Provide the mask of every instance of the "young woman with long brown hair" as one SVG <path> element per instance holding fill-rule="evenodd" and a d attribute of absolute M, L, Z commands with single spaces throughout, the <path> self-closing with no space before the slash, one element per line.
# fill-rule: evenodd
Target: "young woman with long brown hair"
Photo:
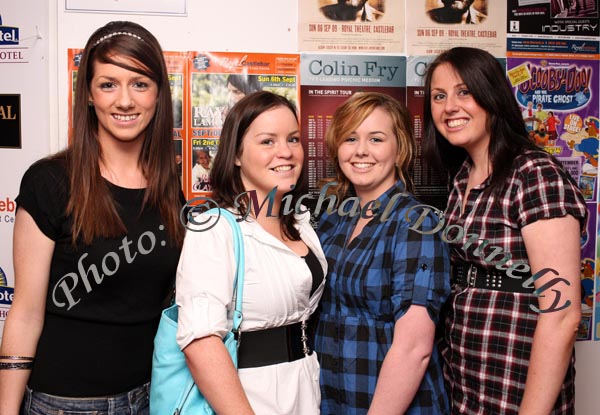
<path fill-rule="evenodd" d="M 32 414 L 92 411 L 114 414 L 148 414 L 148 393 L 154 337 L 162 308 L 172 288 L 184 230 L 178 219 L 181 206 L 180 186 L 174 160 L 172 107 L 167 73 L 160 45 L 152 34 L 133 22 L 111 22 L 93 33 L 86 44 L 79 67 L 74 108 L 74 131 L 72 143 L 66 150 L 35 163 L 26 172 L 21 183 L 14 232 L 15 297 L 5 327 L 0 356 L 0 414 L 17 415 L 24 394 L 22 414 Z"/>

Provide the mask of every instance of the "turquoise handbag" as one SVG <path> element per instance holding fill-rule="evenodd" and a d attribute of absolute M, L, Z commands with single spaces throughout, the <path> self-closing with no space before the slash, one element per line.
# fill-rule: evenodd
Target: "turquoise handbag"
<path fill-rule="evenodd" d="M 154 348 L 150 392 L 150 415 L 213 415 L 215 412 L 196 386 L 186 363 L 185 357 L 176 341 L 178 314 L 178 305 L 174 304 L 163 310 L 154 342 Z M 242 320 L 242 306 L 244 271 L 245 267 L 243 239 L 240 227 L 234 215 L 225 209 L 210 209 L 207 214 L 213 213 L 225 218 L 232 226 L 234 241 L 234 250 L 237 268 L 234 283 L 235 309 L 233 315 L 233 329 L 224 337 L 224 343 L 237 369 L 237 352 L 239 337 L 239 330 Z"/>

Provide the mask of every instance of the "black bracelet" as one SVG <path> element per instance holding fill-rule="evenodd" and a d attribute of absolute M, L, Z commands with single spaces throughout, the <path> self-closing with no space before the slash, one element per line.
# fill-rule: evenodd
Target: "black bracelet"
<path fill-rule="evenodd" d="M 32 369 L 33 366 L 33 362 L 0 362 L 0 370 L 25 370 Z"/>
<path fill-rule="evenodd" d="M 6 355 L 4 356 L 0 356 L 0 359 L 15 360 L 19 360 L 34 361 L 34 357 L 18 356 L 14 356 Z"/>

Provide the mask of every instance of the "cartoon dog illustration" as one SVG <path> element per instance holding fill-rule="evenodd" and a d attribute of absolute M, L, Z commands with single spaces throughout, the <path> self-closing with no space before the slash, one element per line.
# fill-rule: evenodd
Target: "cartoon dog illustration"
<path fill-rule="evenodd" d="M 533 131 L 530 132 L 530 137 L 538 146 L 543 147 L 548 146 L 550 135 L 546 132 L 546 128 L 544 124 L 540 123 L 537 129 Z"/>
<path fill-rule="evenodd" d="M 569 147 L 578 152 L 581 152 L 585 158 L 584 166 L 583 164 L 582 168 L 582 173 L 589 174 L 596 174 L 598 170 L 599 148 L 599 142 L 598 138 L 594 137 L 587 137 L 582 140 L 578 143 L 571 141 L 568 142 Z"/>
<path fill-rule="evenodd" d="M 591 118 L 587 118 L 585 121 L 585 130 L 586 130 L 589 137 L 593 137 L 597 138 L 598 136 L 598 128 L 595 123 Z"/>

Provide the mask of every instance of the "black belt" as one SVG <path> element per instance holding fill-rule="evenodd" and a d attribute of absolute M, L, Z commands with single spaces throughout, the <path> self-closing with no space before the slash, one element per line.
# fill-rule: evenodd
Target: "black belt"
<path fill-rule="evenodd" d="M 531 272 L 519 276 L 522 278 L 514 278 L 507 275 L 505 271 L 499 270 L 496 268 L 488 269 L 472 263 L 466 262 L 458 262 L 452 264 L 452 275 L 451 282 L 462 287 L 482 288 L 499 291 L 521 293 L 533 293 L 535 290 L 534 286 L 530 288 L 522 286 L 524 282 L 531 277 Z"/>
<path fill-rule="evenodd" d="M 306 323 L 296 323 L 290 325 L 255 331 L 242 332 L 240 344 L 238 351 L 238 368 L 248 368 L 266 366 L 286 362 L 295 361 L 311 354 L 312 352 L 309 342 L 308 329 Z"/>

